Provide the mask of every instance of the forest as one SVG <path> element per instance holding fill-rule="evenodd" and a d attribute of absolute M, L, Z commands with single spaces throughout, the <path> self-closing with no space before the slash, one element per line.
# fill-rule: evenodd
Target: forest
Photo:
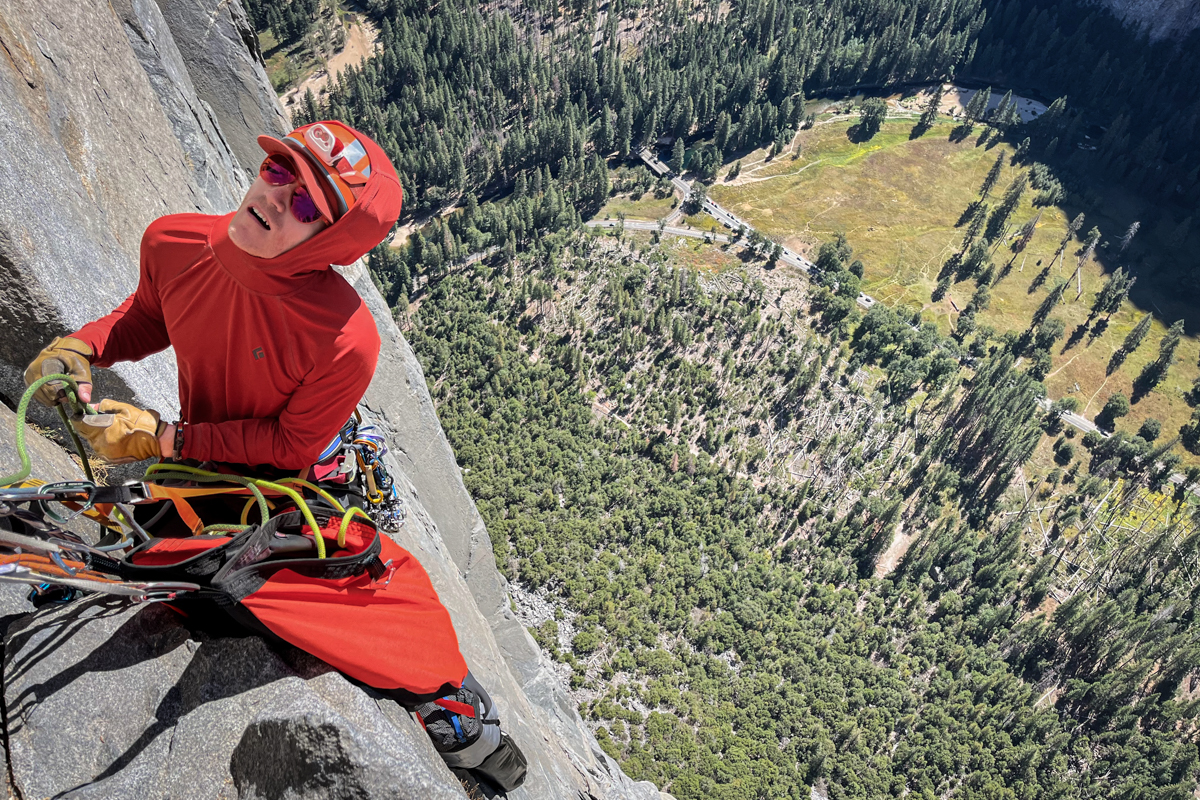
<path fill-rule="evenodd" d="M 600 743 L 630 774 L 683 798 L 1012 798 L 1192 798 L 1198 782 L 1196 500 L 1170 476 L 1178 461 L 1157 431 L 1078 437 L 1058 416 L 1066 407 L 1042 408 L 1038 352 L 1054 343 L 1055 284 L 1024 335 L 998 336 L 963 323 L 950 335 L 879 304 L 864 313 L 854 304 L 862 269 L 846 236 L 822 245 L 811 282 L 785 285 L 768 259 L 747 255 L 740 266 L 714 275 L 679 266 L 663 236 L 600 235 L 581 226 L 609 197 L 615 172 L 642 143 L 671 135 L 711 148 L 710 160 L 789 138 L 805 120 L 807 98 L 846 90 L 955 78 L 1026 88 L 1052 100 L 1049 118 L 1003 130 L 1015 143 L 1030 137 L 1062 193 L 1079 192 L 1096 170 L 1119 176 L 1137 190 L 1184 209 L 1200 197 L 1199 47 L 1141 40 L 1098 8 L 1066 2 L 830 0 L 826 2 L 531 2 L 516 6 L 371 0 L 380 35 L 378 53 L 302 106 L 294 121 L 339 117 L 379 138 L 402 173 L 413 230 L 404 246 L 373 251 L 369 266 L 421 361 L 441 419 L 514 591 L 550 600 L 555 612 L 529 626 L 560 667 Z M 1092 125 L 1106 128 L 1095 151 L 1070 146 Z M 1129 291 L 1118 281 L 1095 298 L 1099 312 Z M 984 217 L 970 238 L 996 236 Z M 968 240 L 955 274 L 972 258 Z"/>

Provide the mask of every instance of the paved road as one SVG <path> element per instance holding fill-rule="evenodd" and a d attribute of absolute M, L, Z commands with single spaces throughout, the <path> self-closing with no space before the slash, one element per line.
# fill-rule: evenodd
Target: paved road
<path fill-rule="evenodd" d="M 723 243 L 730 241 L 727 235 L 711 233 L 690 228 L 684 228 L 667 225 L 662 228 L 662 233 L 694 238 L 709 239 Z M 624 220 L 624 226 L 625 230 L 654 231 L 659 230 L 659 223 L 640 220 Z M 620 220 L 594 220 L 586 222 L 587 226 L 594 227 L 615 228 Z"/>
<path fill-rule="evenodd" d="M 1060 414 L 1060 418 L 1065 422 L 1086 433 L 1094 431 L 1098 432 L 1103 436 L 1107 437 L 1109 434 L 1102 430 L 1091 421 L 1081 416 L 1071 412 L 1065 412 Z M 1044 411 L 1050 412 L 1052 405 L 1052 401 L 1048 398 L 1039 398 L 1038 403 L 1039 407 Z"/>
<path fill-rule="evenodd" d="M 692 185 L 680 176 L 673 173 L 668 166 L 655 157 L 648 148 L 642 148 L 639 152 L 640 157 L 658 176 L 669 176 L 674 187 L 680 191 L 685 199 L 691 193 Z M 754 229 L 750 224 L 710 199 L 706 199 L 702 209 L 729 230 L 736 231 L 740 230 L 747 234 Z M 780 261 L 810 273 L 815 268 L 814 264 L 788 248 L 784 247 Z M 868 309 L 878 301 L 861 292 L 857 299 L 858 305 Z"/>

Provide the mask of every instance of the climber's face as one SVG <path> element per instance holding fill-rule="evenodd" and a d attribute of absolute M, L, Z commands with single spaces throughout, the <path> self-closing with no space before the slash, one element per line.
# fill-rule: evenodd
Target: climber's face
<path fill-rule="evenodd" d="M 326 220 L 318 218 L 308 223 L 301 220 L 313 218 L 308 212 L 311 202 L 301 178 L 297 176 L 285 183 L 279 176 L 269 171 L 265 180 L 262 169 L 260 174 L 251 186 L 229 225 L 228 232 L 231 241 L 249 255 L 267 259 L 274 258 L 296 247 L 317 234 L 327 226 Z"/>

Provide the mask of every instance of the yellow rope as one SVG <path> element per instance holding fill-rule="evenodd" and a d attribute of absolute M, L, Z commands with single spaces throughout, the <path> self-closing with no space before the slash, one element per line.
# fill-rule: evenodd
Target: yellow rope
<path fill-rule="evenodd" d="M 174 477 L 179 473 L 192 476 L 195 481 L 206 482 L 221 481 L 244 486 L 254 491 L 263 515 L 263 525 L 269 518 L 265 498 L 261 492 L 263 488 L 283 494 L 294 502 L 313 532 L 319 558 L 326 558 L 326 552 L 324 542 L 314 516 L 302 497 L 294 490 L 281 484 L 259 479 L 253 479 L 242 476 L 217 473 L 185 465 L 175 464 L 154 464 L 147 469 L 145 479 L 149 481 Z"/>

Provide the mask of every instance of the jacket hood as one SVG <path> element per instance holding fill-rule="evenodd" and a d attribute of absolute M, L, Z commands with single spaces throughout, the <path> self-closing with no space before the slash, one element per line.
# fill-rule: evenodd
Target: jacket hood
<path fill-rule="evenodd" d="M 371 174 L 354 205 L 336 222 L 298 246 L 272 259 L 254 257 L 241 250 L 228 238 L 228 226 L 235 213 L 218 217 L 209 235 L 209 243 L 217 257 L 236 280 L 254 291 L 267 294 L 287 294 L 298 289 L 297 280 L 328 269 L 333 265 L 350 265 L 367 253 L 387 236 L 400 216 L 403 194 L 398 176 L 387 154 L 370 138 L 355 130 L 355 134 L 366 149 L 371 163 Z"/>

